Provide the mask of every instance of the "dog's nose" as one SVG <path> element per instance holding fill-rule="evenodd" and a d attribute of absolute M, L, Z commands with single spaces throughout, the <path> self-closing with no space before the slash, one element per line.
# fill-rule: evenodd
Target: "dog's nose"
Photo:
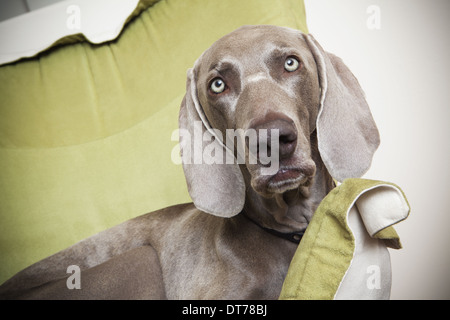
<path fill-rule="evenodd" d="M 258 124 L 251 129 L 256 130 L 258 138 L 257 141 L 258 145 L 257 146 L 258 154 L 263 147 L 270 154 L 272 150 L 276 150 L 272 144 L 273 143 L 278 143 L 279 157 L 280 160 L 285 159 L 291 157 L 295 150 L 297 141 L 297 132 L 294 124 L 292 121 L 283 119 L 277 119 Z M 278 130 L 278 139 L 273 141 L 272 136 L 274 132 L 273 130 Z M 262 134 L 262 129 L 267 134 Z"/>

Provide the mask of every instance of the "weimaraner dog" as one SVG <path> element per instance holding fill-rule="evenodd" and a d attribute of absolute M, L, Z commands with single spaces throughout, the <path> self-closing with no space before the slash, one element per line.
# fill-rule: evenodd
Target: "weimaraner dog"
<path fill-rule="evenodd" d="M 333 178 L 339 181 L 351 177 L 360 177 L 370 166 L 373 154 L 379 145 L 379 134 L 366 101 L 357 80 L 339 58 L 324 51 L 313 37 L 291 29 L 272 26 L 245 26 L 221 38 L 202 54 L 192 69 L 188 70 L 186 94 L 181 105 L 179 121 L 182 159 L 189 192 L 193 202 L 170 207 L 135 218 L 82 241 L 23 270 L 0 286 L 0 298 L 86 299 L 278 299 L 288 267 L 302 235 L 319 203 L 334 186 Z M 193 149 L 198 148 L 198 141 L 189 137 L 199 132 L 211 138 L 208 147 L 218 154 L 225 148 L 224 141 L 231 129 L 264 132 L 256 142 L 256 161 L 251 162 L 249 137 L 244 136 L 245 161 L 196 161 Z M 268 175 L 269 164 L 261 162 L 259 153 L 264 149 L 276 153 L 277 167 Z M 79 289 L 70 286 L 68 266 L 79 266 Z M 238 156 L 236 152 L 229 149 L 222 156 Z"/>

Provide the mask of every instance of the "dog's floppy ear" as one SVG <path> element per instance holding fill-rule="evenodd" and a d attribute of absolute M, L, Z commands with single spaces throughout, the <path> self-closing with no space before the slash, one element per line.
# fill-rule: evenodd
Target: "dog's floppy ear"
<path fill-rule="evenodd" d="M 189 69 L 187 79 L 186 94 L 181 105 L 179 117 L 180 139 L 181 159 L 189 193 L 196 207 L 201 210 L 220 217 L 231 217 L 239 213 L 243 208 L 245 200 L 245 183 L 237 161 L 227 164 L 226 160 L 227 152 L 231 151 L 225 147 L 220 136 L 220 131 L 211 128 L 202 107 L 198 101 L 195 74 L 193 69 Z M 206 147 L 210 150 L 214 150 L 214 159 L 210 152 L 204 152 Z M 219 157 L 217 153 L 222 153 Z"/>
<path fill-rule="evenodd" d="M 324 51 L 312 35 L 305 35 L 305 39 L 313 55 L 316 62 L 321 90 L 320 107 L 317 122 L 317 129 L 319 152 L 331 176 L 337 180 L 342 181 L 347 178 L 361 177 L 370 167 L 373 155 L 380 143 L 379 134 L 363 92 L 357 80 L 340 58 Z"/>

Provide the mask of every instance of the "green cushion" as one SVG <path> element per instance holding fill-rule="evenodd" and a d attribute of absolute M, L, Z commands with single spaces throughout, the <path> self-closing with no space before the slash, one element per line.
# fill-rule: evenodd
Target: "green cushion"
<path fill-rule="evenodd" d="M 349 211 L 355 205 L 361 213 L 365 232 L 371 237 L 382 241 L 382 245 L 397 249 L 401 248 L 400 240 L 392 225 L 406 219 L 409 214 L 409 205 L 402 190 L 394 184 L 381 181 L 354 178 L 344 180 L 342 184 L 332 190 L 322 201 L 313 216 L 292 260 L 279 299 L 293 300 L 316 299 L 334 299 L 340 286 L 356 258 L 356 243 L 360 244 L 367 240 L 361 240 L 361 234 L 351 228 L 349 221 Z M 371 244 L 360 253 L 367 256 L 372 254 L 376 256 L 382 253 L 376 245 Z M 368 207 L 358 206 L 358 199 L 373 197 Z M 357 278 L 356 282 L 350 286 L 356 293 L 358 288 L 364 287 L 366 283 Z M 389 293 L 390 287 L 390 276 L 384 285 L 389 287 L 383 289 Z M 376 188 L 379 194 L 384 193 L 383 197 L 375 197 L 373 192 Z M 384 267 L 389 269 L 388 273 L 390 274 L 390 264 L 386 263 Z M 366 269 L 357 271 L 365 274 Z M 379 293 L 374 292 L 374 297 Z"/>
<path fill-rule="evenodd" d="M 0 227 L 0 282 L 29 265 L 82 239 L 130 218 L 170 205 L 190 201 L 181 166 L 172 163 L 171 154 L 178 141 L 171 141 L 172 133 L 178 126 L 178 110 L 185 91 L 186 70 L 191 67 L 198 56 L 220 37 L 245 24 L 271 24 L 295 28 L 307 32 L 303 0 L 233 0 L 221 1 L 199 0 L 168 0 L 164 1 L 143 1 L 134 15 L 141 13 L 130 21 L 116 40 L 98 46 L 73 38 L 35 57 L 0 67 Z"/>

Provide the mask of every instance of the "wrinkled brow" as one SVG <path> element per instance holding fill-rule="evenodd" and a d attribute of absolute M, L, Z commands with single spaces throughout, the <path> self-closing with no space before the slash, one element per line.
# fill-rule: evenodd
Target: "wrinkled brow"
<path fill-rule="evenodd" d="M 285 45 L 274 45 L 269 52 L 267 56 L 270 58 L 271 57 L 275 57 L 291 55 L 300 55 L 300 53 L 298 49 L 292 46 L 287 45 L 283 44 Z"/>
<path fill-rule="evenodd" d="M 224 72 L 228 70 L 233 69 L 235 68 L 240 69 L 240 61 L 231 57 L 226 57 L 216 62 L 211 64 L 208 70 L 208 72 L 215 70 L 219 73 Z"/>

